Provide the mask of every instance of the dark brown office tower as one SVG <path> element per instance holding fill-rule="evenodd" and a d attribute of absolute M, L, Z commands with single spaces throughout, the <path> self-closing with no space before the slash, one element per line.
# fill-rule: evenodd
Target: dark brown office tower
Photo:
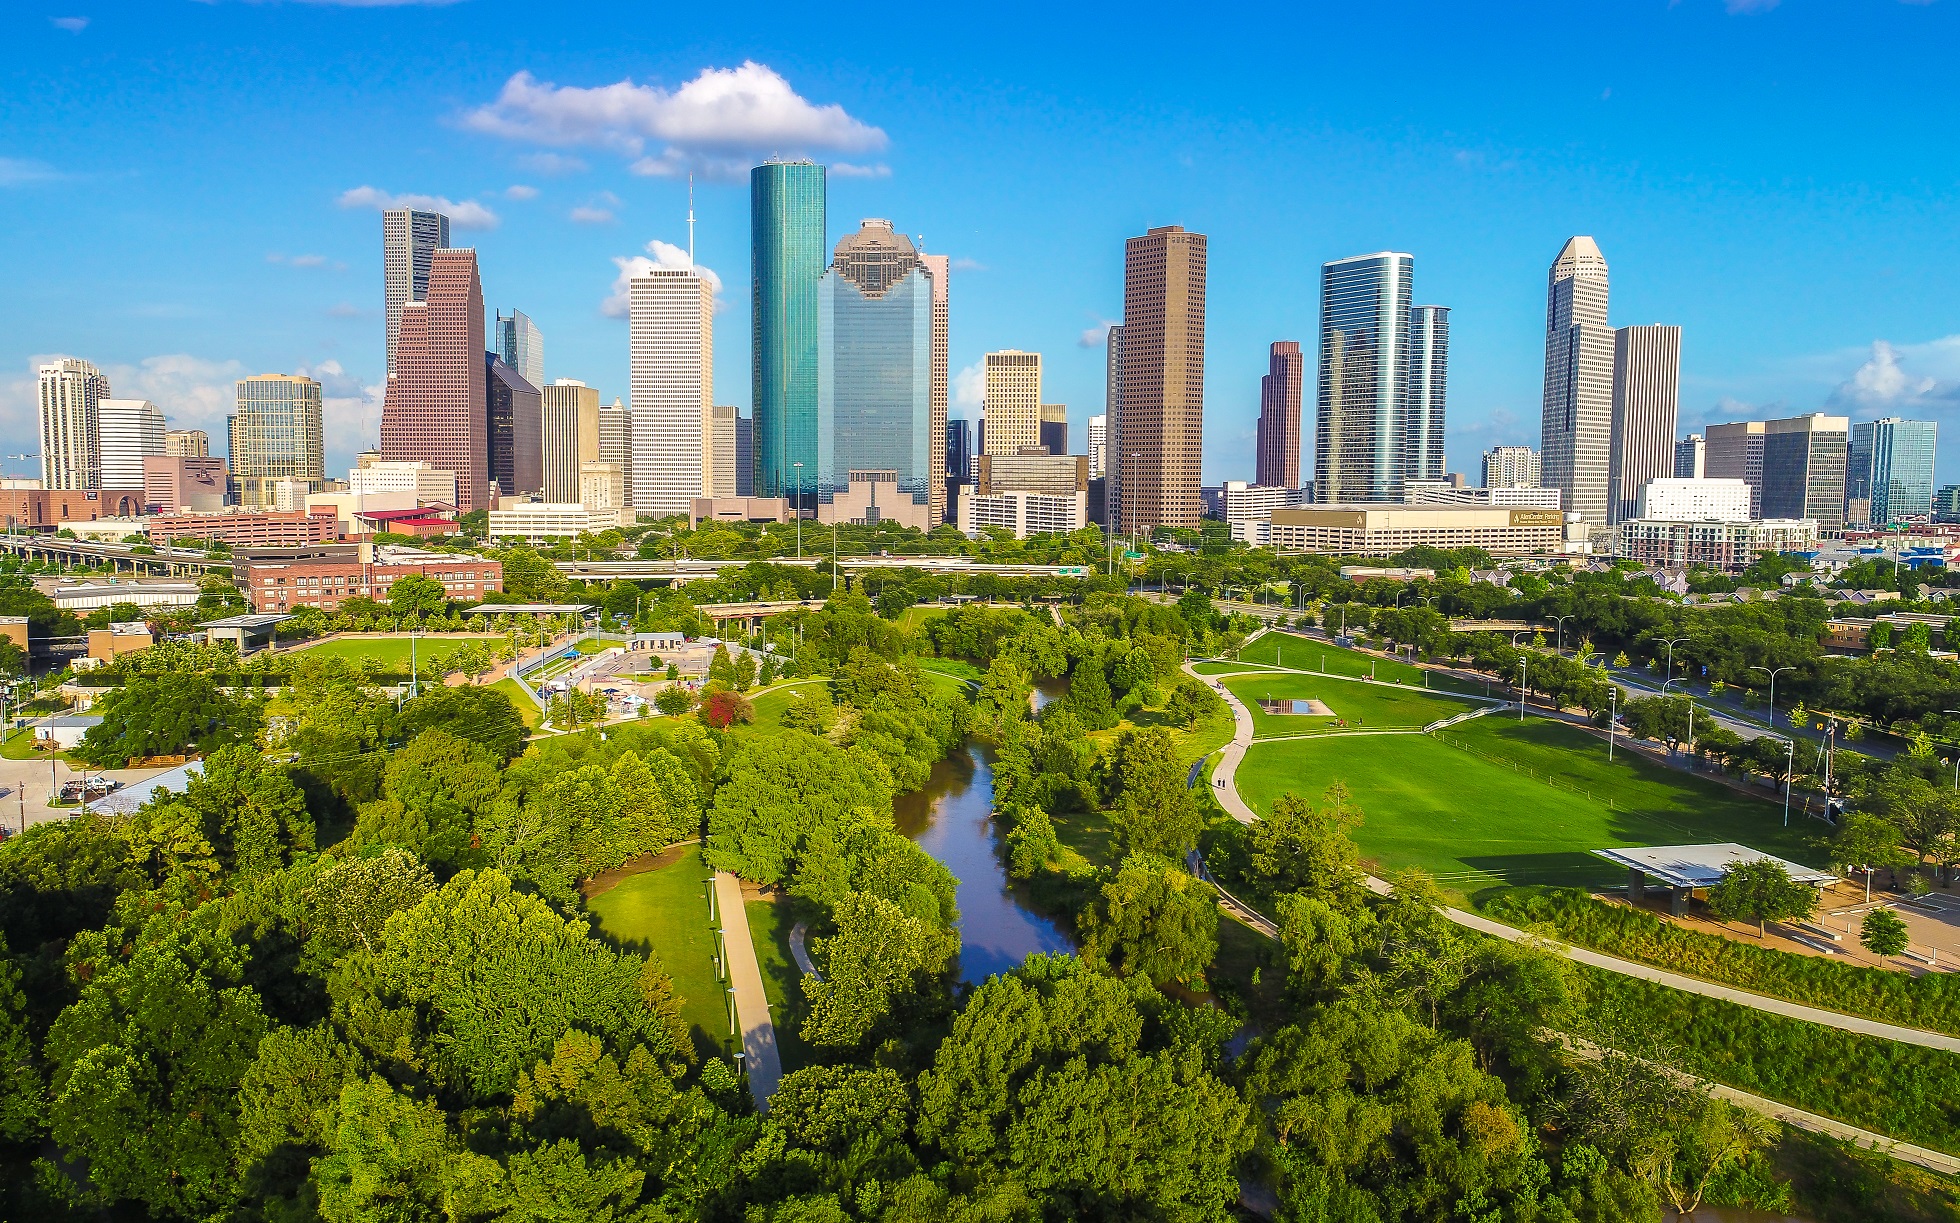
<path fill-rule="evenodd" d="M 1197 527 L 1202 513 L 1199 495 L 1201 473 L 1207 238 L 1177 226 L 1156 227 L 1126 242 L 1122 407 L 1108 464 L 1118 472 L 1117 493 L 1111 509 L 1112 526 L 1118 533 L 1145 532 L 1157 526 Z"/>
<path fill-rule="evenodd" d="M 536 494 L 543 489 L 543 437 L 542 394 L 495 352 L 486 352 L 486 443 L 489 479 L 495 480 L 499 494 Z"/>
<path fill-rule="evenodd" d="M 425 300 L 403 304 L 396 344 L 396 363 L 387 388 L 381 423 L 381 453 L 384 460 L 424 461 L 456 475 L 458 509 L 469 511 L 489 507 L 484 302 L 475 254 L 471 248 L 433 250 Z"/>
<path fill-rule="evenodd" d="M 1304 364 L 1299 342 L 1278 340 L 1270 345 L 1268 374 L 1261 380 L 1261 413 L 1258 421 L 1255 484 L 1297 489 L 1300 485 L 1301 427 Z"/>

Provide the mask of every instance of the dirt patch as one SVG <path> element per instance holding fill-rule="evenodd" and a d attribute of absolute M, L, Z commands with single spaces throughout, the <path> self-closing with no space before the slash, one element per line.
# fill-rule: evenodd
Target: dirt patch
<path fill-rule="evenodd" d="M 671 845 L 656 853 L 640 855 L 583 882 L 580 887 L 582 895 L 588 900 L 613 888 L 626 878 L 672 865 L 680 859 L 686 849 L 696 843 L 690 840 Z"/>

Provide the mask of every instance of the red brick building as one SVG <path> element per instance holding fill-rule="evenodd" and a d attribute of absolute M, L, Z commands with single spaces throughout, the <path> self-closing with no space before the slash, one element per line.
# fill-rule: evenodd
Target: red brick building
<path fill-rule="evenodd" d="M 144 512 L 146 493 L 141 489 L 46 490 L 42 489 L 0 489 L 0 526 L 16 530 L 20 529 L 54 531 L 61 522 L 90 521 L 110 517 L 140 517 Z"/>
<path fill-rule="evenodd" d="M 421 460 L 455 474 L 459 510 L 489 509 L 489 467 L 484 305 L 475 251 L 464 248 L 432 251 L 425 300 L 403 305 L 396 342 L 394 373 L 388 383 L 381 421 L 381 455 L 384 460 Z"/>
<path fill-rule="evenodd" d="M 502 590 L 501 563 L 462 555 L 452 561 L 419 561 L 394 564 L 298 561 L 245 565 L 242 570 L 246 596 L 260 613 L 289 612 L 305 606 L 335 611 L 346 598 L 363 596 L 379 601 L 387 599 L 392 583 L 409 574 L 420 574 L 442 583 L 451 600 L 480 601 L 485 592 Z"/>
<path fill-rule="evenodd" d="M 180 538 L 219 540 L 233 547 L 290 547 L 337 540 L 340 536 L 338 518 L 329 506 L 318 513 L 278 512 L 252 512 L 217 514 L 195 514 L 157 517 L 150 520 L 148 533 L 151 545 L 161 545 Z"/>

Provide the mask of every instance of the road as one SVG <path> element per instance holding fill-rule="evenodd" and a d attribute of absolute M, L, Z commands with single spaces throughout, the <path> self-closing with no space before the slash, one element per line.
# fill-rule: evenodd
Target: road
<path fill-rule="evenodd" d="M 1705 981 L 1553 940 L 1537 939 L 1523 931 L 1463 910 L 1445 907 L 1443 914 L 1456 924 L 1511 942 L 1532 940 L 1579 963 L 1694 994 L 1726 1001 L 1775 1015 L 1921 1047 L 1960 1052 L 1960 1037 L 1896 1025 L 1787 1001 Z M 1186 671 L 1212 686 L 1234 711 L 1235 733 L 1233 741 L 1221 750 L 1219 764 L 1213 770 L 1213 794 L 1230 815 L 1248 826 L 1259 818 L 1237 793 L 1234 773 L 1252 744 L 1253 726 L 1250 712 L 1216 676 L 1197 676 L 1188 662 Z M 1392 885 L 1376 876 L 1365 876 L 1367 886 L 1378 894 L 1388 894 Z"/>
<path fill-rule="evenodd" d="M 27 760 L 0 759 L 0 823 L 8 832 L 17 833 L 37 823 L 72 818 L 80 808 L 56 808 L 49 806 L 50 797 L 65 782 L 83 776 L 79 768 L 71 768 L 68 762 L 41 757 Z M 89 777 L 104 776 L 128 784 L 152 777 L 169 770 L 163 768 L 104 770 L 89 768 Z"/>
<path fill-rule="evenodd" d="M 781 1063 L 772 1020 L 744 904 L 739 876 L 719 871 L 715 874 L 716 906 L 720 916 L 730 984 L 734 992 L 737 1017 L 742 1030 L 744 1060 L 751 1093 L 759 1111 L 767 1112 L 769 1101 L 782 1077 Z"/>

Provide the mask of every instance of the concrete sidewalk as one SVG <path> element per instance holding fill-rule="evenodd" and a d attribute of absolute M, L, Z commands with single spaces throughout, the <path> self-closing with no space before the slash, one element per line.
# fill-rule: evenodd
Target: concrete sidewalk
<path fill-rule="evenodd" d="M 778 1046 L 744 904 L 739 877 L 727 872 L 715 873 L 716 907 L 721 921 L 729 978 L 735 997 L 736 1013 L 741 1026 L 745 1067 L 751 1092 L 759 1111 L 765 1112 L 782 1075 Z"/>

